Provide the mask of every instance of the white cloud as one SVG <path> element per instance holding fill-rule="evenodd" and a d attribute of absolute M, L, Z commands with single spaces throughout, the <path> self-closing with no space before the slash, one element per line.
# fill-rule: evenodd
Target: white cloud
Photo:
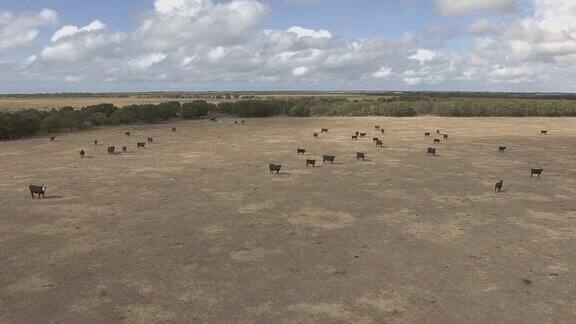
<path fill-rule="evenodd" d="M 37 39 L 39 32 L 39 27 L 56 24 L 59 15 L 54 11 L 49 9 L 45 9 L 36 14 L 29 13 L 19 14 L 14 14 L 7 11 L 0 10 L 0 53 L 4 51 L 11 50 L 28 45 Z"/>
<path fill-rule="evenodd" d="M 415 54 L 414 54 L 408 57 L 411 59 L 416 60 L 422 63 L 435 59 L 438 55 L 436 52 L 426 49 L 418 49 Z"/>
<path fill-rule="evenodd" d="M 493 13 L 509 13 L 518 11 L 520 7 L 515 0 L 436 0 L 436 10 L 441 14 L 447 16 L 455 16 L 466 15 L 485 12 Z"/>
<path fill-rule="evenodd" d="M 128 62 L 128 66 L 132 68 L 133 69 L 142 70 L 146 70 L 150 68 L 154 65 L 164 61 L 165 59 L 166 61 L 167 56 L 162 53 L 150 53 L 150 54 L 133 59 Z"/>
<path fill-rule="evenodd" d="M 392 73 L 392 69 L 388 67 L 382 66 L 379 70 L 373 73 L 373 76 L 380 79 L 384 79 L 389 77 Z"/>
<path fill-rule="evenodd" d="M 298 26 L 295 26 L 288 29 L 288 32 L 296 34 L 298 38 L 304 37 L 319 38 L 332 38 L 332 34 L 329 31 L 321 29 L 322 30 L 315 30 L 303 28 Z"/>
<path fill-rule="evenodd" d="M 297 77 L 303 76 L 307 74 L 309 72 L 309 68 L 308 67 L 300 66 L 301 67 L 297 67 L 292 70 L 292 74 Z"/>

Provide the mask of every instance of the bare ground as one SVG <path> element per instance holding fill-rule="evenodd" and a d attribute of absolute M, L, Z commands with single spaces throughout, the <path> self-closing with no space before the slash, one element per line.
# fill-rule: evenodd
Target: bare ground
<path fill-rule="evenodd" d="M 387 119 L 383 118 L 250 119 L 246 125 L 236 125 L 230 120 L 214 124 L 204 121 L 112 128 L 60 135 L 53 144 L 45 137 L 0 143 L 0 322 L 225 322 L 421 322 L 431 323 L 494 322 L 535 323 L 576 321 L 576 248 L 576 150 L 575 141 L 576 119 L 438 118 Z M 440 156 L 426 157 L 426 148 L 433 145 L 422 133 L 438 128 L 450 134 L 450 140 L 437 144 Z M 336 155 L 336 164 L 305 168 L 305 158 L 319 158 L 326 152 Z M 47 184 L 47 199 L 29 199 L 27 184 Z M 383 150 L 372 145 L 375 124 L 386 128 Z M 107 145 L 130 146 L 127 154 L 106 155 Z M 157 143 L 137 151 L 135 143 L 153 135 Z M 354 142 L 349 139 L 354 130 L 368 131 L 370 138 Z M 268 163 L 282 163 L 281 175 L 268 174 Z M 313 140 L 312 133 L 323 127 L 332 129 L 329 134 Z M 530 168 L 545 168 L 542 178 L 529 178 Z M 504 192 L 497 194 L 492 191 L 497 180 L 504 179 Z M 367 151 L 368 162 L 355 161 L 356 151 Z M 80 159 L 77 152 L 83 147 L 91 158 Z M 298 147 L 308 149 L 308 155 L 296 156 Z M 500 145 L 508 146 L 507 153 L 497 153 Z M 549 129 L 549 136 L 540 136 L 540 129 Z M 134 134 L 128 139 L 123 134 L 127 128 Z M 96 138 L 102 146 L 92 146 Z"/>

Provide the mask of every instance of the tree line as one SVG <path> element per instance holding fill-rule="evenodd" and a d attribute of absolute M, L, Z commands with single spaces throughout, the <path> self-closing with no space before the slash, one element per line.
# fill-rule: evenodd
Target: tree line
<path fill-rule="evenodd" d="M 291 116 L 298 117 L 321 116 L 373 116 L 410 117 L 426 115 L 450 117 L 521 117 L 530 116 L 553 117 L 576 117 L 576 102 L 563 100 L 460 99 L 440 100 L 434 98 L 406 97 L 359 100 L 350 100 L 343 98 L 308 98 L 295 99 L 244 100 L 214 104 L 199 100 L 182 104 L 178 101 L 174 101 L 157 104 L 144 104 L 132 105 L 119 108 L 111 104 L 99 104 L 76 109 L 69 107 L 47 111 L 32 109 L 10 112 L 0 112 L 0 140 L 16 139 L 44 132 L 50 133 L 88 129 L 95 126 L 162 122 L 173 118 L 194 119 L 201 118 L 210 114 L 223 114 L 243 118 L 254 117 Z"/>

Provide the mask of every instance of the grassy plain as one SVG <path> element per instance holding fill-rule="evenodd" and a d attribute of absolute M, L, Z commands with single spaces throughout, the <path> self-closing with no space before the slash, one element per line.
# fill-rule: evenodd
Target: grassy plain
<path fill-rule="evenodd" d="M 99 128 L 90 131 L 61 134 L 53 144 L 45 136 L 0 143 L 0 322 L 234 322 L 424 322 L 428 323 L 497 322 L 575 322 L 576 300 L 573 284 L 576 280 L 576 199 L 576 118 L 417 118 L 288 118 L 248 119 L 246 125 L 236 125 L 231 118 L 215 124 L 203 120 L 139 126 Z M 327 153 L 336 155 L 336 164 L 305 168 L 305 160 Z M 48 188 L 46 199 L 29 199 L 28 184 L 45 184 Z M 440 129 L 451 138 L 436 145 L 422 133 Z M 108 145 L 129 146 L 128 154 L 106 155 Z M 368 132 L 369 138 L 353 142 L 349 136 L 356 130 Z M 137 151 L 136 142 L 153 136 L 156 143 Z M 268 162 L 284 165 L 280 175 L 268 173 Z M 530 168 L 545 168 L 541 179 L 529 177 Z M 497 194 L 493 191 L 496 180 L 504 179 L 504 192 Z M 374 147 L 371 136 L 383 137 L 385 148 Z M 331 132 L 314 140 L 312 132 L 328 127 Z M 438 146 L 438 157 L 425 156 L 428 146 Z M 356 151 L 367 152 L 367 162 L 354 160 Z M 384 137 L 373 130 L 375 124 L 387 129 Z M 296 156 L 296 148 L 307 148 L 307 156 Z M 90 158 L 80 159 L 78 153 L 82 147 Z M 506 153 L 497 152 L 500 145 L 508 146 Z M 541 128 L 550 130 L 547 136 L 540 135 Z"/>

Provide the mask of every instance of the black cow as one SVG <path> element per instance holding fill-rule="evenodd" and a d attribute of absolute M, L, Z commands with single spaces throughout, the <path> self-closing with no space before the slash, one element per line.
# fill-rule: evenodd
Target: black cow
<path fill-rule="evenodd" d="M 448 134 L 444 134 L 443 136 L 444 140 L 448 140 Z"/>
<path fill-rule="evenodd" d="M 385 133 L 385 129 L 381 129 L 381 133 L 384 134 Z"/>
<path fill-rule="evenodd" d="M 499 152 L 504 152 L 505 151 L 507 147 L 505 146 L 499 146 Z"/>
<path fill-rule="evenodd" d="M 243 120 L 240 122 L 243 124 L 245 124 L 245 121 Z"/>
<path fill-rule="evenodd" d="M 217 122 L 216 118 L 211 118 L 210 121 L 213 122 Z"/>
<path fill-rule="evenodd" d="M 376 142 L 376 146 L 382 148 L 383 146 L 383 141 L 381 140 L 379 140 Z"/>
<path fill-rule="evenodd" d="M 360 160 L 360 158 L 363 162 L 365 160 L 366 156 L 367 155 L 363 152 L 357 152 L 356 155 L 356 160 Z"/>
<path fill-rule="evenodd" d="M 362 137 L 366 137 L 366 134 L 368 133 L 360 133 L 360 135 L 358 136 Z"/>
<path fill-rule="evenodd" d="M 235 121 L 235 124 L 238 124 L 238 121 Z"/>
<path fill-rule="evenodd" d="M 356 131 L 355 134 L 357 136 L 359 136 L 360 132 L 358 131 Z"/>
<path fill-rule="evenodd" d="M 541 134 L 543 135 L 547 135 L 548 131 L 546 130 L 541 130 Z"/>
<path fill-rule="evenodd" d="M 330 162 L 331 164 L 334 163 L 335 157 L 336 156 L 324 155 L 323 158 L 323 163 Z"/>
<path fill-rule="evenodd" d="M 432 155 L 435 156 L 437 151 L 437 149 L 435 148 L 428 148 L 427 153 L 428 155 Z"/>
<path fill-rule="evenodd" d="M 98 141 L 96 139 L 94 142 L 94 146 L 97 146 L 98 145 Z"/>
<path fill-rule="evenodd" d="M 131 132 L 125 132 L 125 136 L 129 137 L 130 135 L 131 137 Z"/>
<path fill-rule="evenodd" d="M 424 133 L 426 137 L 430 137 L 431 133 L 430 132 L 426 132 Z"/>
<path fill-rule="evenodd" d="M 137 144 L 137 148 L 145 148 L 145 145 L 147 145 L 143 142 L 138 142 Z"/>
<path fill-rule="evenodd" d="M 322 128 L 321 131 L 323 133 L 328 133 L 329 131 L 330 130 L 326 128 Z"/>
<path fill-rule="evenodd" d="M 440 139 L 434 139 L 434 143 L 440 143 Z"/>
<path fill-rule="evenodd" d="M 54 142 L 56 138 L 55 136 L 51 136 L 50 139 L 51 142 Z"/>
<path fill-rule="evenodd" d="M 176 132 L 176 127 L 172 127 L 172 132 Z"/>
<path fill-rule="evenodd" d="M 85 154 L 85 152 L 82 148 L 79 152 L 81 158 L 84 158 Z"/>
<path fill-rule="evenodd" d="M 531 169 L 531 177 L 532 179 L 533 175 L 537 175 L 538 177 L 539 178 L 543 171 L 543 169 Z"/>
<path fill-rule="evenodd" d="M 113 146 L 111 146 L 107 148 L 107 153 L 110 154 L 114 154 L 115 150 L 115 147 Z"/>
<path fill-rule="evenodd" d="M 123 153 L 127 153 L 128 148 L 126 147 L 128 146 L 123 146 L 122 149 Z"/>
<path fill-rule="evenodd" d="M 375 126 L 375 129 L 378 130 L 380 129 L 380 126 Z"/>
<path fill-rule="evenodd" d="M 436 131 L 437 134 L 440 134 L 441 132 L 438 128 Z"/>
<path fill-rule="evenodd" d="M 315 159 L 307 159 L 306 162 L 306 167 L 309 167 L 307 166 L 312 165 L 314 167 L 315 167 L 316 161 Z"/>
<path fill-rule="evenodd" d="M 352 135 L 352 140 L 358 140 L 358 136 L 356 135 Z"/>
<path fill-rule="evenodd" d="M 297 149 L 297 154 L 299 154 L 304 155 L 306 151 L 305 149 Z"/>
<path fill-rule="evenodd" d="M 373 140 L 373 142 L 376 142 L 380 139 L 378 137 L 374 137 Z"/>
<path fill-rule="evenodd" d="M 317 133 L 313 133 L 313 137 L 316 138 L 320 137 L 319 136 L 319 134 Z"/>
<path fill-rule="evenodd" d="M 276 172 L 278 175 L 280 171 L 282 166 L 280 165 L 270 164 L 269 167 L 270 173 Z"/>
<path fill-rule="evenodd" d="M 504 180 L 500 180 L 496 183 L 495 188 L 495 192 L 501 192 L 503 185 Z"/>
<path fill-rule="evenodd" d="M 34 194 L 37 194 L 39 199 L 41 196 L 45 198 L 45 195 L 47 188 L 46 186 L 30 185 L 29 184 L 29 189 L 33 200 L 34 198 Z"/>
<path fill-rule="evenodd" d="M 153 143 L 154 139 L 150 137 L 147 138 L 148 143 Z"/>

